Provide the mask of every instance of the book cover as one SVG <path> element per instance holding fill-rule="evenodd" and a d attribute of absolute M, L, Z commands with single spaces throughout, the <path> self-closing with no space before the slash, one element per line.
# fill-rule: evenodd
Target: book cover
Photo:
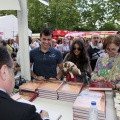
<path fill-rule="evenodd" d="M 92 82 L 89 87 L 90 90 L 112 90 L 113 85 L 112 84 L 111 82 Z"/>
<path fill-rule="evenodd" d="M 34 82 L 28 82 L 26 83 L 25 83 L 20 86 L 19 87 L 20 90 L 25 90 L 32 91 L 36 91 L 37 89 L 41 84 L 41 83 L 36 82 L 38 83 Z"/>
<path fill-rule="evenodd" d="M 79 94 L 79 93 L 83 86 L 83 83 L 78 83 L 66 82 L 68 83 L 63 83 L 57 91 L 58 91 L 59 94 L 59 92 L 62 93 L 60 92 L 64 93 L 75 94 Z"/>
<path fill-rule="evenodd" d="M 59 87 L 63 82 L 61 81 L 46 81 L 42 83 L 41 84 L 38 88 L 39 92 L 41 90 L 53 91 L 57 91 L 57 90 Z"/>
<path fill-rule="evenodd" d="M 12 99 L 17 100 L 21 98 L 22 98 L 29 101 L 33 101 L 38 95 L 38 93 L 27 91 L 22 91 L 19 93 L 15 94 L 11 96 Z"/>

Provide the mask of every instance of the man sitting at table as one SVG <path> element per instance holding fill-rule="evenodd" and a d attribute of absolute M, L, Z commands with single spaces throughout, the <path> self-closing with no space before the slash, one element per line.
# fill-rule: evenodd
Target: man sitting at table
<path fill-rule="evenodd" d="M 14 76 L 14 72 L 13 61 L 8 52 L 5 48 L 1 47 L 0 48 L 0 79 L 0 120 L 49 120 L 48 118 L 49 116 L 47 112 L 43 110 L 40 114 L 36 113 L 36 109 L 35 106 L 23 103 L 22 103 L 15 101 L 9 96 L 13 90 L 15 83 Z"/>

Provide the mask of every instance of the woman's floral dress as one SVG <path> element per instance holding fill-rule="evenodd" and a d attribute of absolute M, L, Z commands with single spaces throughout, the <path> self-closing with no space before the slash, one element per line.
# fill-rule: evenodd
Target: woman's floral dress
<path fill-rule="evenodd" d="M 103 76 L 101 77 L 107 78 L 108 74 L 112 68 L 116 59 L 119 57 L 120 57 L 120 54 L 116 56 L 111 60 L 109 59 L 109 55 L 106 53 L 104 54 L 100 57 L 99 58 L 97 61 L 95 68 L 91 75 L 91 80 L 93 80 L 98 79 L 96 78 L 101 76 Z M 120 62 L 118 62 L 114 70 L 112 71 L 111 76 L 112 76 L 111 79 L 107 80 L 110 81 L 114 84 L 118 83 L 119 80 L 120 82 Z"/>

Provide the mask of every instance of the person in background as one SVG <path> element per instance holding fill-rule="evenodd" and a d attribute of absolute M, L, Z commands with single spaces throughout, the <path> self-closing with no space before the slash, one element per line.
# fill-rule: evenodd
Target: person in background
<path fill-rule="evenodd" d="M 40 33 L 41 44 L 40 47 L 34 49 L 30 51 L 30 59 L 31 67 L 33 64 L 33 70 L 31 70 L 31 74 L 32 78 L 36 79 L 37 80 L 44 80 L 49 79 L 54 80 L 58 79 L 57 80 L 61 78 L 62 72 L 62 64 L 63 60 L 62 55 L 60 51 L 52 47 L 51 48 L 52 41 L 53 31 L 49 28 L 43 28 Z M 60 70 L 59 71 L 57 74 L 57 66 L 58 66 Z"/>
<path fill-rule="evenodd" d="M 57 44 L 62 44 L 62 38 L 60 36 L 57 41 Z"/>
<path fill-rule="evenodd" d="M 2 36 L 0 36 L 0 40 L 2 40 Z"/>
<path fill-rule="evenodd" d="M 104 52 L 105 51 L 101 50 L 100 45 L 99 47 L 100 35 L 95 33 L 95 34 L 92 35 L 92 39 L 89 46 L 88 45 L 87 51 L 90 59 L 90 63 L 92 70 L 93 71 L 95 67 L 97 60 Z"/>
<path fill-rule="evenodd" d="M 7 44 L 5 40 L 0 40 L 0 46 L 4 46 L 6 49 L 8 48 L 6 48 Z"/>
<path fill-rule="evenodd" d="M 62 54 L 63 56 L 63 60 L 65 56 L 70 50 L 69 43 L 69 40 L 68 39 L 64 37 L 62 40 L 62 44 L 58 45 L 57 48 Z"/>
<path fill-rule="evenodd" d="M 17 73 L 20 74 L 21 69 L 20 65 L 21 67 L 20 58 L 20 50 L 18 49 L 17 53 L 16 62 L 14 63 L 15 65 L 16 70 L 15 68 L 16 72 L 16 75 Z M 15 41 L 18 45 L 19 47 L 19 36 L 17 34 L 16 37 Z M 31 50 L 30 43 L 31 45 L 31 41 L 32 41 L 30 36 L 28 36 L 29 44 L 29 51 Z"/>
<path fill-rule="evenodd" d="M 39 45 L 39 41 L 38 38 L 31 38 L 32 41 L 31 44 L 29 44 L 32 50 L 33 49 L 39 47 L 40 43 Z"/>
<path fill-rule="evenodd" d="M 117 31 L 116 35 L 117 33 L 120 37 L 120 31 Z"/>
<path fill-rule="evenodd" d="M 54 39 L 52 39 L 52 43 L 51 46 L 56 49 L 57 49 L 57 41 Z"/>
<path fill-rule="evenodd" d="M 0 116 L 0 120 L 49 120 L 49 116 L 47 112 L 43 110 L 42 113 L 37 113 L 36 110 L 35 106 L 19 102 L 16 101 L 11 98 L 10 95 L 13 90 L 15 84 L 14 75 L 14 68 L 13 61 L 10 55 L 6 49 L 7 48 L 1 47 L 0 48 L 0 79 L 0 110 L 1 108 Z M 7 116 L 6 114 L 7 112 Z"/>
<path fill-rule="evenodd" d="M 64 61 L 64 62 L 69 61 L 73 62 L 78 67 L 82 73 L 82 75 L 78 75 L 78 72 L 76 70 L 72 69 L 72 73 L 73 73 L 75 77 L 76 75 L 76 80 L 73 80 L 77 82 L 82 82 L 86 84 L 89 84 L 86 78 L 87 76 L 85 75 L 90 75 L 92 71 L 91 68 L 89 61 L 89 57 L 88 57 L 87 53 L 83 40 L 79 39 L 81 38 L 77 38 L 75 39 L 74 40 L 74 41 L 72 45 L 69 53 L 65 56 Z"/>
<path fill-rule="evenodd" d="M 11 39 L 12 42 L 15 50 L 15 52 L 17 52 L 19 47 L 17 43 L 15 43 L 17 42 L 13 40 L 15 39 Z"/>
<path fill-rule="evenodd" d="M 13 54 L 11 53 L 15 52 L 14 46 L 11 39 L 9 38 L 7 41 L 7 48 L 10 54 Z"/>
<path fill-rule="evenodd" d="M 100 57 L 99 58 L 97 61 L 96 66 L 94 70 L 91 75 L 92 75 L 91 79 L 93 80 L 91 81 L 101 81 L 105 80 L 109 81 L 113 84 L 113 88 L 120 88 L 120 56 L 119 52 L 120 48 L 120 36 L 116 34 L 117 35 L 110 35 L 105 38 L 103 44 L 103 49 L 105 50 L 105 54 L 104 54 Z"/>

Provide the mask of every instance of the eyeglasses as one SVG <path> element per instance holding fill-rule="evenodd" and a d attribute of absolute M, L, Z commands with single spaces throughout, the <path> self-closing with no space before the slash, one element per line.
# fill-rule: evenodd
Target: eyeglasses
<path fill-rule="evenodd" d="M 16 70 L 16 69 L 8 65 L 6 66 L 12 69 L 13 69 L 14 73 Z"/>
<path fill-rule="evenodd" d="M 78 48 L 74 47 L 73 50 L 76 50 L 81 51 L 83 49 L 79 47 Z"/>
<path fill-rule="evenodd" d="M 93 37 L 93 39 L 99 39 L 99 37 Z"/>
<path fill-rule="evenodd" d="M 118 50 L 114 48 L 109 49 L 111 48 L 106 48 L 106 49 L 109 53 L 111 51 L 112 52 L 116 52 Z"/>

